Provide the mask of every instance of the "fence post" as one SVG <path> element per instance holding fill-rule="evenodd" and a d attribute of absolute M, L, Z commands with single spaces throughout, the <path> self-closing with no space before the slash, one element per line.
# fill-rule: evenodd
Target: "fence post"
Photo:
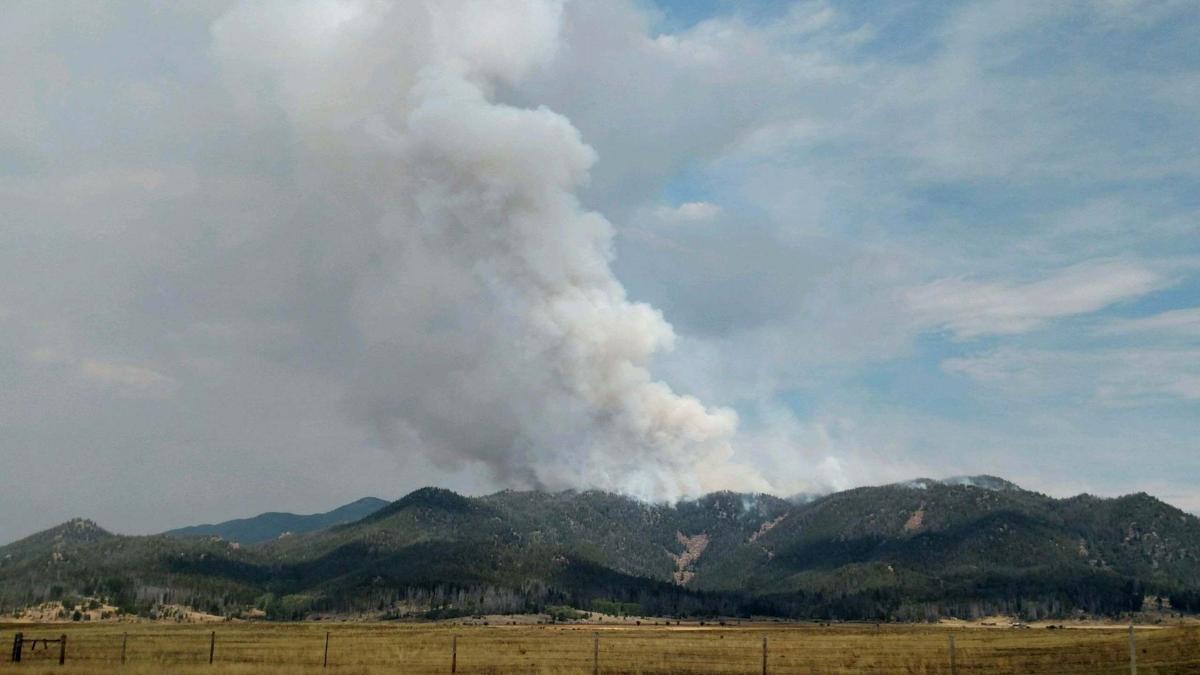
<path fill-rule="evenodd" d="M 1137 675 L 1137 660 L 1136 641 L 1134 631 L 1134 625 L 1131 623 L 1129 627 L 1129 638 L 1130 660 L 1130 671 L 1131 675 Z"/>
<path fill-rule="evenodd" d="M 209 659 L 208 661 L 210 665 L 214 662 L 215 642 L 215 631 L 212 631 L 210 635 L 210 644 Z"/>
<path fill-rule="evenodd" d="M 123 634 L 121 653 L 121 663 L 123 666 L 126 662 L 126 657 L 127 637 L 128 637 L 127 632 Z"/>
<path fill-rule="evenodd" d="M 328 664 L 328 657 L 330 634 L 328 630 L 325 636 L 324 651 L 323 664 L 323 668 L 327 668 Z"/>
<path fill-rule="evenodd" d="M 457 634 L 452 637 L 452 655 L 451 672 L 452 674 L 457 672 Z"/>
<path fill-rule="evenodd" d="M 951 675 L 957 675 L 956 652 L 955 636 L 951 635 L 949 637 L 949 647 L 950 669 Z"/>
<path fill-rule="evenodd" d="M 768 638 L 764 635 L 762 642 L 762 675 L 767 675 L 768 671 Z"/>
<path fill-rule="evenodd" d="M 66 652 L 67 636 L 64 634 L 60 636 L 60 643 L 59 665 L 64 665 L 65 663 Z"/>
<path fill-rule="evenodd" d="M 15 634 L 13 643 L 11 659 L 13 663 L 19 663 L 21 660 L 23 645 L 23 633 L 19 632 Z"/>
<path fill-rule="evenodd" d="M 599 670 L 598 656 L 599 648 L 599 634 L 594 632 L 593 657 L 593 675 L 599 675 Z"/>

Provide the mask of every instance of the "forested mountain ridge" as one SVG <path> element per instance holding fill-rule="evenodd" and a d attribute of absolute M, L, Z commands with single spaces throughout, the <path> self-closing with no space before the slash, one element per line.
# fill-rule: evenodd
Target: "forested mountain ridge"
<path fill-rule="evenodd" d="M 390 504 L 386 500 L 370 497 L 365 497 L 327 512 L 304 515 L 285 512 L 266 512 L 253 517 L 225 521 L 220 523 L 189 526 L 166 531 L 163 535 L 180 537 L 187 536 L 215 536 L 245 544 L 257 543 L 277 538 L 286 534 L 303 534 L 359 520 Z"/>
<path fill-rule="evenodd" d="M 1057 500 L 987 476 L 859 488 L 803 501 L 725 492 L 673 504 L 648 503 L 601 491 L 568 492 L 508 491 L 471 498 L 437 488 L 422 488 L 354 522 L 246 546 L 215 537 L 127 537 L 108 533 L 89 521 L 77 520 L 0 548 L 0 609 L 14 609 L 67 594 L 104 596 L 130 611 L 148 611 L 155 603 L 178 602 L 232 615 L 257 606 L 275 617 L 296 618 L 320 612 L 363 612 L 389 616 L 441 616 L 480 611 L 536 611 L 554 603 L 656 614 L 762 614 L 822 618 L 919 619 L 948 614 L 966 616 L 1000 611 L 1025 615 L 1114 614 L 1139 608 L 1146 596 L 1162 596 L 1183 609 L 1194 608 L 1200 571 L 1200 520 L 1143 493 L 1109 500 L 1085 495 Z"/>

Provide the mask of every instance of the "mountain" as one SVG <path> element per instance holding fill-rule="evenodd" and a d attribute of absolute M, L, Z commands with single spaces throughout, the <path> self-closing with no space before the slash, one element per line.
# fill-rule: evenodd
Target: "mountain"
<path fill-rule="evenodd" d="M 1057 500 L 994 477 L 978 476 L 858 488 L 806 500 L 723 492 L 673 504 L 649 503 L 601 491 L 508 491 L 472 498 L 439 488 L 422 488 L 358 520 L 246 546 L 213 537 L 126 537 L 107 533 L 88 521 L 75 521 L 0 548 L 0 611 L 69 595 L 102 596 L 129 611 L 149 613 L 162 603 L 184 603 L 210 612 L 235 615 L 255 607 L 278 619 L 337 613 L 438 618 L 466 613 L 533 612 L 560 605 L 645 615 L 776 615 L 796 618 L 906 620 L 1005 613 L 1034 618 L 1075 614 L 1114 615 L 1139 609 L 1146 597 L 1159 596 L 1179 609 L 1200 610 L 1200 520 L 1143 493 L 1109 500 L 1086 495 Z"/>
<path fill-rule="evenodd" d="M 249 518 L 231 520 L 216 524 L 203 524 L 170 530 L 162 534 L 173 537 L 214 536 L 244 544 L 253 544 L 277 538 L 285 534 L 302 534 L 324 529 L 336 525 L 357 521 L 389 505 L 386 500 L 370 497 L 366 497 L 324 513 L 301 515 L 284 512 L 268 512 Z"/>

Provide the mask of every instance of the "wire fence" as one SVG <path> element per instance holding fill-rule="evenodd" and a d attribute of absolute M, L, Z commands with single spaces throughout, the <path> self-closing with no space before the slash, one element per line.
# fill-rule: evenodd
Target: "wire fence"
<path fill-rule="evenodd" d="M 49 665 L 70 672 L 112 672 L 118 669 L 148 672 L 237 672 L 470 673 L 633 673 L 651 675 L 776 673 L 871 674 L 914 673 L 960 675 L 990 673 L 1077 675 L 1103 673 L 1200 673 L 1200 627 L 1174 627 L 1157 630 L 1108 629 L 1024 630 L 890 626 L 697 628 L 621 628 L 580 625 L 499 627 L 342 623 L 334 624 L 222 624 L 215 626 L 120 624 L 85 626 L 9 626 L 0 628 L 0 640 L 13 644 L 13 656 L 0 663 L 0 672 Z M 61 653 L 56 642 L 42 642 L 65 635 Z"/>

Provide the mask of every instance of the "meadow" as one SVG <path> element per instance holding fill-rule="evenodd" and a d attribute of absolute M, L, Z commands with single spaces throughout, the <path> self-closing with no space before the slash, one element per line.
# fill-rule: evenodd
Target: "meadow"
<path fill-rule="evenodd" d="M 389 673 L 544 674 L 599 673 L 664 674 L 762 673 L 763 639 L 767 638 L 767 670 L 771 673 L 861 674 L 870 673 L 952 673 L 948 642 L 954 637 L 956 673 L 1081 674 L 1129 673 L 1129 632 L 1120 628 L 1023 629 L 872 624 L 819 625 L 763 623 L 732 626 L 490 625 L 313 622 L 284 624 L 272 623 L 166 624 L 148 623 L 0 624 L 0 673 L 178 673 L 182 674 L 323 673 L 366 675 Z M 1138 674 L 1200 673 L 1200 625 L 1140 629 L 1136 631 Z M 30 638 L 68 636 L 66 666 L 59 666 L 57 644 L 31 652 L 27 643 L 22 664 L 11 663 L 9 653 L 15 632 Z M 328 667 L 322 667 L 328 633 Z M 123 638 L 126 642 L 125 664 L 120 663 Z M 213 664 L 208 662 L 213 631 Z"/>

